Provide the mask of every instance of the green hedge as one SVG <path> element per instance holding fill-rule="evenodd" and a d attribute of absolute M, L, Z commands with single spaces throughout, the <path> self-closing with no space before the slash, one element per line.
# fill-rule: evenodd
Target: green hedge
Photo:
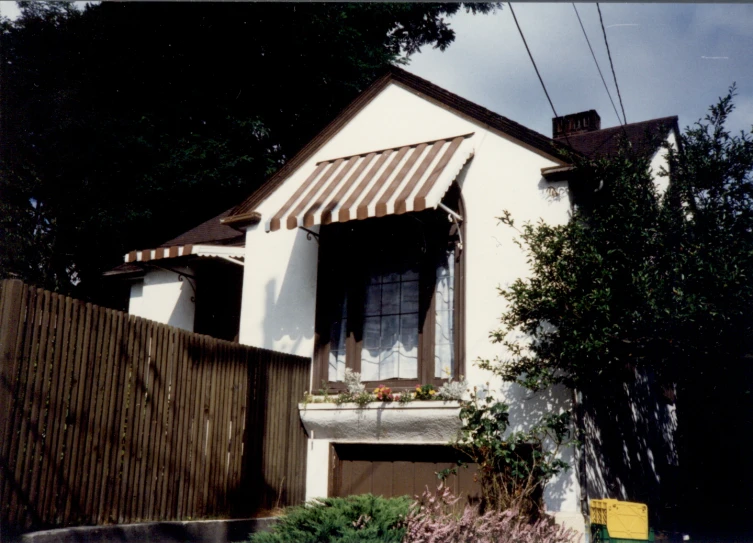
<path fill-rule="evenodd" d="M 405 533 L 405 521 L 411 501 L 407 496 L 395 498 L 385 498 L 367 494 L 338 498 L 328 498 L 310 502 L 304 505 L 288 508 L 270 532 L 255 533 L 251 536 L 250 543 L 400 543 Z"/>

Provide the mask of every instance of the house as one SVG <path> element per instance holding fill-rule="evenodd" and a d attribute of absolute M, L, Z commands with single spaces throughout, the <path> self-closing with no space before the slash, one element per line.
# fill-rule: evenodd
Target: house
<path fill-rule="evenodd" d="M 573 392 L 560 387 L 534 396 L 513 385 L 498 383 L 474 365 L 474 360 L 495 358 L 501 348 L 488 340 L 506 306 L 496 288 L 527 274 L 527 263 L 510 230 L 497 225 L 503 210 L 509 210 L 518 222 L 543 220 L 555 224 L 566 222 L 572 206 L 568 186 L 570 168 L 559 152 L 568 146 L 585 155 L 612 154 L 622 133 L 651 160 L 654 173 L 665 161 L 654 135 L 674 143 L 678 135 L 676 116 L 602 130 L 597 112 L 591 111 L 554 119 L 554 138 L 546 137 L 396 67 L 376 81 L 280 170 L 244 202 L 160 247 L 129 252 L 123 270 L 132 280 L 130 312 L 201 333 L 210 329 L 213 319 L 225 319 L 217 327 L 226 338 L 237 333 L 240 343 L 304 356 L 312 359 L 311 390 L 341 391 L 346 367 L 359 371 L 369 390 L 380 384 L 400 388 L 465 376 L 471 386 L 488 386 L 511 404 L 511 423 L 522 428 L 537 414 L 570 407 Z M 406 406 L 382 405 L 362 409 L 328 404 L 307 405 L 300 413 L 310 439 L 307 472 L 307 498 L 364 489 L 387 494 L 409 493 L 435 481 L 433 465 L 448 461 L 442 454 L 458 429 L 457 408 L 451 404 L 417 402 Z M 585 495 L 574 448 L 561 453 L 574 467 L 548 484 L 543 497 L 547 508 L 563 523 L 584 531 Z"/>

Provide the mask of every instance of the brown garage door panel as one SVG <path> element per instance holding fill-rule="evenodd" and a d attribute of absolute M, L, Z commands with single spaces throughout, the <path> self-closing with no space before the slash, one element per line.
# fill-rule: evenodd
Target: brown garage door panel
<path fill-rule="evenodd" d="M 451 447 L 439 445 L 389 445 L 335 444 L 332 449 L 332 471 L 330 481 L 330 496 L 370 493 L 387 497 L 405 495 L 414 496 L 422 494 L 427 487 L 433 491 L 440 482 L 437 476 L 438 471 L 457 466 L 457 461 L 462 458 L 461 454 Z M 446 483 L 456 495 L 462 495 L 475 503 L 480 496 L 480 487 L 475 476 L 477 469 L 476 464 L 470 464 L 465 468 L 459 468 L 458 475 L 453 475 L 448 478 Z"/>

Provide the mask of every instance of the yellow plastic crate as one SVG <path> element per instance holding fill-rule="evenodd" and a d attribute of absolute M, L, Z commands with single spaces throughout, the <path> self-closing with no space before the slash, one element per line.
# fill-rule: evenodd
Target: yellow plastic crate
<path fill-rule="evenodd" d="M 648 514 L 648 508 L 645 504 L 608 499 L 591 500 L 591 523 L 606 526 L 610 538 L 645 540 L 649 539 Z"/>

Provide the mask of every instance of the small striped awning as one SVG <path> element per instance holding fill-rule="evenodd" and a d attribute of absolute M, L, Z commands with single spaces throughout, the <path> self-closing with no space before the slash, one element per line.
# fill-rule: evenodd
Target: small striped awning
<path fill-rule="evenodd" d="M 266 231 L 278 230 L 284 225 L 289 229 L 389 215 L 436 208 L 464 165 L 473 155 L 473 133 L 454 137 L 366 153 L 319 162 L 313 171 L 297 188 L 292 196 L 266 224 Z"/>
<path fill-rule="evenodd" d="M 126 263 L 137 262 L 146 262 L 155 260 L 175 258 L 192 255 L 202 257 L 209 257 L 230 258 L 239 262 L 243 260 L 245 253 L 245 247 L 212 245 L 189 245 L 162 247 L 154 249 L 135 250 L 126 254 L 124 259 Z"/>

